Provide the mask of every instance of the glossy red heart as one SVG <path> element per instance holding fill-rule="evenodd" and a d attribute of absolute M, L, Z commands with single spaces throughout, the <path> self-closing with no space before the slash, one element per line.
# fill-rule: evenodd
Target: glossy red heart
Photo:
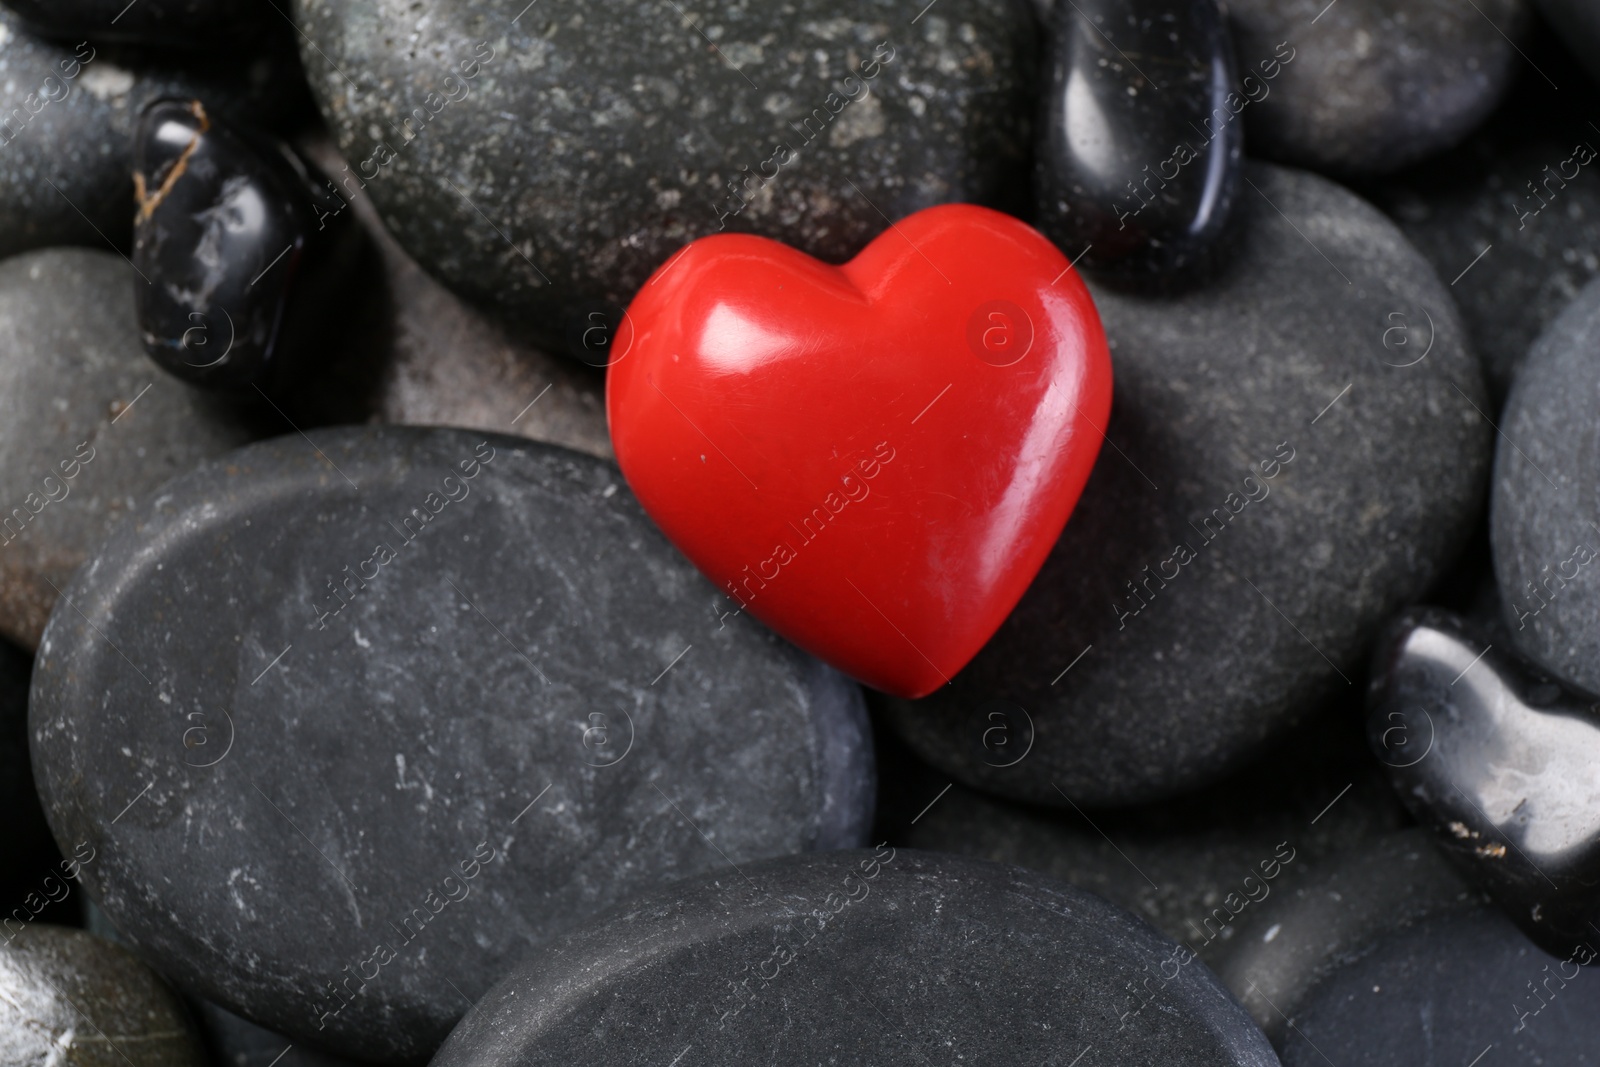
<path fill-rule="evenodd" d="M 631 488 L 672 542 L 737 603 L 796 644 L 871 686 L 908 698 L 929 694 L 968 662 L 1013 608 L 1058 538 L 1094 464 L 1111 404 L 1111 366 L 1102 327 L 1086 287 L 1061 253 L 1036 231 L 1010 216 L 967 204 L 924 210 L 894 225 L 843 267 L 830 266 L 773 240 L 723 234 L 695 241 L 666 262 L 636 296 L 616 336 L 607 389 L 608 418 L 617 459 Z"/>

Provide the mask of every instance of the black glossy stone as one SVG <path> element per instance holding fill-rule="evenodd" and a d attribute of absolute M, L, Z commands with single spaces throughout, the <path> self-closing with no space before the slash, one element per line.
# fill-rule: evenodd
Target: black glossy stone
<path fill-rule="evenodd" d="M 885 847 L 790 858 L 697 878 L 628 902 L 532 955 L 479 1002 L 442 1047 L 433 1067 L 501 1067 L 539 1062 L 614 1067 L 680 1062 L 700 1065 L 996 1063 L 1070 1065 L 1076 1057 L 1107 1067 L 1153 1064 L 1276 1066 L 1277 1060 L 1263 1036 L 1204 967 L 1142 922 L 1089 894 L 1030 872 L 975 860 Z"/>
<path fill-rule="evenodd" d="M 1600 374 L 1600 279 L 1595 279 L 1543 330 L 1520 368 L 1502 414 L 1491 500 L 1491 537 L 1504 621 L 1517 648 L 1532 661 L 1581 690 L 1600 693 L 1600 541 L 1594 497 L 1596 448 L 1593 428 L 1600 420 L 1600 396 L 1584 385 Z"/>
<path fill-rule="evenodd" d="M 1591 933 L 1586 951 L 1576 956 L 1545 954 L 1494 909 L 1436 915 L 1383 940 L 1373 950 L 1323 981 L 1295 1014 L 1282 1048 L 1283 1067 L 1417 1067 L 1431 1065 L 1458 1067 L 1595 1067 L 1600 1061 L 1600 968 L 1579 965 L 1595 958 L 1600 936 Z"/>
<path fill-rule="evenodd" d="M 1481 376 L 1446 286 L 1388 219 L 1343 188 L 1305 172 L 1251 164 L 1245 173 L 1258 189 L 1239 202 L 1237 252 L 1202 286 L 1164 299 L 1091 285 L 1116 366 L 1114 406 L 1094 470 L 1063 534 L 1018 606 L 953 682 L 921 701 L 889 701 L 890 721 L 920 756 L 962 782 L 1006 797 L 1059 807 L 1139 804 L 1196 788 L 1237 769 L 1321 708 L 1356 694 L 1373 638 L 1394 613 L 1423 595 L 1454 559 L 1480 512 L 1492 440 Z M 1411 349 L 1386 349 L 1382 340 L 1398 314 L 1410 326 Z M 1005 724 L 1014 747 L 992 744 Z"/>
<path fill-rule="evenodd" d="M 133 264 L 148 283 L 134 285 L 140 329 L 146 350 L 164 370 L 196 385 L 230 391 L 279 392 L 293 384 L 314 360 L 327 361 L 328 318 L 333 309 L 349 305 L 347 293 L 361 249 L 362 230 L 329 180 L 311 170 L 286 144 L 256 143 L 207 112 L 201 100 L 155 100 L 142 114 L 134 150 L 136 210 Z"/>
<path fill-rule="evenodd" d="M 1036 173 L 1038 227 L 1084 268 L 1112 279 L 1145 279 L 1192 267 L 1223 233 L 1239 187 L 1244 123 L 1238 116 L 1245 91 L 1262 93 L 1263 77 L 1253 73 L 1241 87 L 1226 23 L 1214 0 L 1062 0 L 1047 22 L 1049 76 L 1045 87 Z"/>
<path fill-rule="evenodd" d="M 628 895 L 667 880 L 775 855 L 860 843 L 871 820 L 872 755 L 859 688 L 749 619 L 720 619 L 721 596 L 652 526 L 611 464 L 522 439 L 457 430 L 371 427 L 293 434 L 235 452 L 170 482 L 114 532 L 69 588 L 41 642 L 29 708 L 37 776 L 57 841 L 88 837 L 102 857 L 84 873 L 87 887 L 129 943 L 186 989 L 267 1027 L 350 1058 L 422 1063 L 458 1018 L 522 952 Z"/>
<path fill-rule="evenodd" d="M 0 119 L 0 257 L 63 243 L 126 249 L 130 241 L 133 133 L 142 107 L 152 100 L 167 96 L 202 97 L 211 111 L 235 121 L 274 128 L 299 119 L 309 108 L 303 73 L 293 43 L 282 36 L 294 32 L 280 19 L 282 33 L 264 34 L 243 45 L 184 55 L 179 63 L 172 56 L 110 46 L 96 33 L 57 41 L 39 36 L 6 5 L 0 5 L 0 71 L 5 103 Z"/>
<path fill-rule="evenodd" d="M 160 46 L 196 47 L 208 44 L 239 44 L 246 32 L 276 29 L 271 20 L 283 21 L 276 0 L 138 0 L 137 4 L 122 0 L 7 0 L 7 4 L 38 32 L 53 37 Z"/>
<path fill-rule="evenodd" d="M 1466 882 L 1432 844 L 1426 830 L 1416 827 L 1370 840 L 1309 870 L 1311 876 L 1287 883 L 1263 904 L 1245 936 L 1229 939 L 1207 961 L 1279 1049 L 1289 1033 L 1289 1021 L 1299 1013 L 1312 991 L 1324 980 L 1396 932 L 1436 914 L 1482 907 L 1485 897 Z"/>
<path fill-rule="evenodd" d="M 569 355 L 569 330 L 595 308 L 623 308 L 653 271 L 691 239 L 726 231 L 753 232 L 778 239 L 831 262 L 847 260 L 895 219 L 937 204 L 963 200 L 1018 212 L 1027 207 L 1037 90 L 1035 19 L 1020 0 L 943 0 L 921 14 L 897 0 L 801 0 L 784 4 L 731 0 L 696 6 L 613 4 L 600 16 L 536 6 L 520 14 L 495 0 L 421 0 L 409 7 L 309 0 L 298 7 L 311 86 L 351 168 L 334 178 L 371 196 L 392 233 L 423 268 L 469 300 L 499 313 L 524 339 Z"/>
<path fill-rule="evenodd" d="M 157 975 L 123 948 L 77 930 L 35 923 L 0 950 L 0 1063 L 21 1067 L 208 1067 L 205 1052 L 181 1002 Z"/>
<path fill-rule="evenodd" d="M 1436 609 L 1403 613 L 1377 648 L 1369 697 L 1368 738 L 1401 797 L 1458 866 L 1540 945 L 1564 957 L 1581 940 L 1600 939 L 1600 862 L 1600 705 L 1519 664 L 1469 631 L 1457 617 Z"/>

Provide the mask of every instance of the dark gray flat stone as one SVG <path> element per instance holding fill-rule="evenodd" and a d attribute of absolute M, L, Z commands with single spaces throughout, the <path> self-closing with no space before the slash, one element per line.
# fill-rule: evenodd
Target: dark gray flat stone
<path fill-rule="evenodd" d="M 1440 914 L 1384 940 L 1374 951 L 1323 981 L 1297 1013 L 1282 1050 L 1285 1067 L 1337 1064 L 1341 1067 L 1415 1067 L 1419 1064 L 1471 1064 L 1476 1056 L 1485 1065 L 1591 1067 L 1600 1060 L 1600 973 L 1569 958 L 1544 954 L 1495 909 Z"/>
<path fill-rule="evenodd" d="M 1184 797 L 1129 808 L 1091 813 L 1026 806 L 995 799 L 958 786 L 939 796 L 947 780 L 932 774 L 916 787 L 915 823 L 895 837 L 911 847 L 964 854 L 1041 871 L 1104 898 L 1142 918 L 1210 963 L 1266 930 L 1267 905 L 1314 879 L 1310 872 L 1377 841 L 1405 824 L 1405 813 L 1367 751 L 1358 711 L 1341 707 L 1341 715 L 1323 717 L 1223 781 Z M 1242 986 L 1231 989 L 1247 1004 Z"/>
<path fill-rule="evenodd" d="M 1277 1065 L 1266 1040 L 1200 962 L 1175 963 L 1181 950 L 1141 922 L 1096 897 L 1030 872 L 956 857 L 883 848 L 788 858 L 694 879 L 629 902 L 531 957 L 490 992 L 462 1022 L 433 1063 L 438 1067 L 499 1067 L 538 1062 L 602 1065 L 665 1064 L 834 1063 L 1071 1063 L 1076 1056 L 1097 1064 Z"/>
<path fill-rule="evenodd" d="M 29 1067 L 207 1067 L 207 1057 L 181 1002 L 157 975 L 122 948 L 79 931 L 36 923 L 17 936 L 0 954 L 0 1063 Z"/>
<path fill-rule="evenodd" d="M 88 836 L 103 856 L 85 876 L 91 892 L 130 943 L 186 989 L 272 1029 L 347 1056 L 407 1064 L 424 1062 L 461 1013 L 523 952 L 629 894 L 677 877 L 769 856 L 858 843 L 870 821 L 874 773 L 859 688 L 746 618 L 719 623 L 720 596 L 650 525 L 612 465 L 558 448 L 466 431 L 383 427 L 294 434 L 241 450 L 172 482 L 121 525 L 71 586 L 40 647 L 30 715 L 40 786 L 58 841 Z M 350 568 L 344 602 L 328 588 Z"/>
<path fill-rule="evenodd" d="M 261 434 L 233 411 L 167 376 L 145 357 L 134 318 L 132 286 L 140 283 L 126 262 L 112 252 L 49 248 L 0 261 L 0 633 L 30 649 L 36 646 L 58 592 L 118 520 L 165 480 Z"/>
<path fill-rule="evenodd" d="M 1309 877 L 1284 886 L 1284 891 L 1264 902 L 1247 936 L 1226 941 L 1208 962 L 1280 1050 L 1289 1033 L 1288 1020 L 1297 1016 L 1319 983 L 1401 929 L 1436 914 L 1478 908 L 1484 901 L 1454 870 L 1421 829 L 1413 828 L 1370 841 L 1322 865 Z"/>
<path fill-rule="evenodd" d="M 573 8 L 538 6 L 519 14 L 487 0 L 424 0 L 420 7 L 364 9 L 312 0 L 300 7 L 310 82 L 349 165 L 350 188 L 371 195 L 396 238 L 423 267 L 461 294 L 506 316 L 527 339 L 564 353 L 569 331 L 597 308 L 618 314 L 649 275 L 687 241 L 724 230 L 762 233 L 834 262 L 848 258 L 895 220 L 925 207 L 957 200 L 1020 209 L 1028 198 L 1037 32 L 1028 8 L 1011 0 L 946 0 L 923 14 L 891 0 L 802 0 L 785 6 L 737 0 L 687 8 L 666 3 L 608 5 L 600 16 Z"/>
<path fill-rule="evenodd" d="M 1597 463 L 1596 421 L 1600 419 L 1600 399 L 1588 385 L 1600 371 L 1600 282 L 1591 282 L 1539 337 L 1518 374 L 1502 415 L 1493 481 L 1491 531 L 1496 572 L 1505 624 L 1520 651 L 1550 672 L 1584 690 L 1600 692 L 1600 535 L 1594 528 Z"/>
<path fill-rule="evenodd" d="M 1220 778 L 1321 706 L 1356 693 L 1368 644 L 1391 613 L 1424 593 L 1455 557 L 1480 509 L 1491 439 L 1483 384 L 1447 289 L 1388 219 L 1341 187 L 1304 172 L 1259 165 L 1249 169 L 1239 215 L 1240 253 L 1209 285 L 1169 300 L 1094 290 L 1116 364 L 1115 399 L 1105 447 L 1062 537 L 1018 607 L 952 685 L 919 702 L 891 701 L 890 720 L 919 755 L 958 780 L 1007 797 L 1053 806 L 1130 804 L 1158 799 Z M 994 728 L 1003 722 L 1012 744 L 1002 752 Z"/>
<path fill-rule="evenodd" d="M 1389 173 L 1453 146 L 1489 115 L 1522 67 L 1514 42 L 1524 36 L 1529 12 L 1525 0 L 1479 0 L 1472 6 L 1446 0 L 1414 0 L 1401 6 L 1368 0 L 1232 0 L 1228 5 L 1241 72 L 1261 73 L 1260 63 L 1293 56 L 1274 81 L 1239 88 L 1240 97 L 1256 97 L 1240 107 L 1248 127 L 1250 152 L 1331 174 Z"/>

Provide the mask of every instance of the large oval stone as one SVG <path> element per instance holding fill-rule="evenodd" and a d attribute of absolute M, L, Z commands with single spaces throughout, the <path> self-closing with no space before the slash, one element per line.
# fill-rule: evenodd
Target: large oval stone
<path fill-rule="evenodd" d="M 1117 376 L 1106 447 L 1058 544 L 1012 615 L 951 686 L 920 702 L 892 702 L 895 727 L 922 756 L 962 781 L 1011 797 L 1054 806 L 1131 803 L 1160 798 L 1215 779 L 1340 693 L 1354 697 L 1368 643 L 1392 612 L 1422 594 L 1450 563 L 1479 512 L 1492 436 L 1481 377 L 1445 286 L 1387 218 L 1343 188 L 1306 173 L 1266 166 L 1247 168 L 1237 256 L 1205 286 L 1168 300 L 1095 289 Z"/>
<path fill-rule="evenodd" d="M 353 195 L 365 189 L 400 242 L 421 265 L 463 295 L 496 311 L 545 348 L 569 351 L 568 340 L 616 317 L 652 272 L 689 240 L 725 230 L 759 232 L 836 263 L 852 256 L 891 221 L 947 201 L 1018 209 L 1026 202 L 1034 105 L 1036 32 L 1030 11 L 1011 0 L 944 0 L 922 12 L 892 0 L 805 0 L 783 5 L 724 0 L 708 5 L 608 4 L 600 13 L 530 4 L 520 11 L 486 0 L 423 0 L 411 6 L 309 0 L 299 8 L 307 39 L 303 53 L 313 90 L 351 168 L 334 176 Z"/>
<path fill-rule="evenodd" d="M 1015 867 L 886 847 L 783 859 L 710 878 L 704 876 L 627 903 L 531 957 L 488 994 L 442 1048 L 434 1067 L 506 1067 L 534 1062 L 602 1067 L 679 1062 L 728 1067 L 753 1063 L 944 1063 L 1071 1064 L 1074 1058 L 1113 1067 L 1154 1064 L 1277 1066 L 1270 1045 L 1202 963 L 1140 921 L 1090 894 Z"/>
<path fill-rule="evenodd" d="M 874 773 L 859 688 L 741 616 L 651 526 L 613 466 L 589 457 L 507 436 L 392 427 L 293 434 L 239 451 L 172 482 L 116 531 L 70 589 L 40 647 L 30 715 L 41 791 L 58 841 L 88 839 L 102 857 L 84 876 L 91 892 L 132 945 L 186 988 L 272 1029 L 354 1058 L 420 1064 L 464 1011 L 520 953 L 632 892 L 675 878 L 798 851 L 858 844 L 870 819 Z"/>

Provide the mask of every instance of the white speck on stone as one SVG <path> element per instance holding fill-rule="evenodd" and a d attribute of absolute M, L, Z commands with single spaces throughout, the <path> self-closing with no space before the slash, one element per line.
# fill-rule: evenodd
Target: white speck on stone
<path fill-rule="evenodd" d="M 367 649 L 371 647 L 371 641 L 364 638 L 357 628 L 353 633 L 353 637 L 356 644 L 363 649 Z"/>
<path fill-rule="evenodd" d="M 133 87 L 135 80 L 132 72 L 116 66 L 105 60 L 101 61 L 84 70 L 80 76 L 80 84 L 84 89 L 103 101 L 108 101 L 126 95 Z"/>
<path fill-rule="evenodd" d="M 1273 941 L 1281 931 L 1281 924 L 1274 923 L 1265 933 L 1262 939 L 1264 943 L 1269 943 Z"/>

